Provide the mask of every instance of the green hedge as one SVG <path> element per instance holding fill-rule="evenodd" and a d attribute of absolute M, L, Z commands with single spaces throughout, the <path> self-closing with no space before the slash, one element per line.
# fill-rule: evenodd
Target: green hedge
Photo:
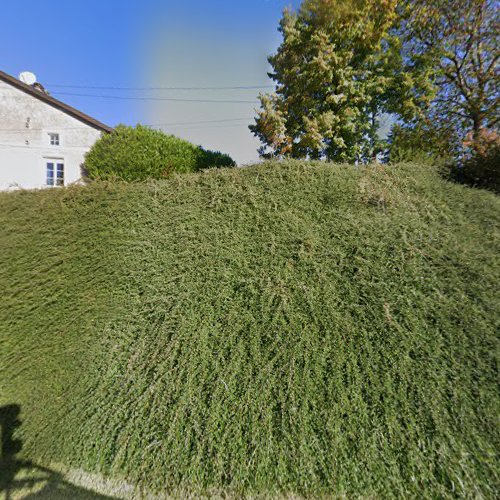
<path fill-rule="evenodd" d="M 378 168 L 304 163 L 275 163 L 242 169 L 223 169 L 139 183 L 93 183 L 64 189 L 0 193 L 0 291 L 0 406 L 19 405 L 20 412 L 14 438 L 23 444 L 15 457 L 44 464 L 56 463 L 126 479 L 175 498 L 496 498 L 499 490 L 500 402 L 498 387 L 500 197 L 443 180 L 433 168 L 412 164 Z"/>
<path fill-rule="evenodd" d="M 233 167 L 237 164 L 226 154 L 206 150 L 187 141 L 141 125 L 134 127 L 120 125 L 110 134 L 103 135 L 94 145 L 86 156 L 84 169 L 88 178 L 105 180 L 112 179 L 117 179 L 129 181 L 166 178 L 174 172 L 184 173 L 198 171 L 205 168 L 222 167 Z"/>

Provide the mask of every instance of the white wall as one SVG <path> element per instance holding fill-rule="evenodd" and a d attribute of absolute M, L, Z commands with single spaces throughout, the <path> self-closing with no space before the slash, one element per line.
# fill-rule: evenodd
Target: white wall
<path fill-rule="evenodd" d="M 48 159 L 62 159 L 65 167 L 65 185 L 79 181 L 81 177 L 81 167 L 85 154 L 100 136 L 101 132 L 20 90 L 0 80 L 0 191 L 20 187 L 28 189 L 46 187 L 46 163 Z M 60 134 L 60 146 L 50 146 L 49 132 Z"/>

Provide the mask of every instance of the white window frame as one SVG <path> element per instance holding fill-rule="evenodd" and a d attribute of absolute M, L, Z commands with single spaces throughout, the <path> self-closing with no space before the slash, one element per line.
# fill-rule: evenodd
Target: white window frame
<path fill-rule="evenodd" d="M 65 187 L 65 173 L 66 167 L 64 158 L 58 158 L 44 157 L 43 162 L 45 170 L 45 183 L 46 187 L 54 188 L 57 187 Z M 50 163 L 52 166 L 52 184 L 49 184 L 49 167 Z M 62 178 L 57 175 L 59 171 L 62 171 Z M 61 179 L 61 183 L 58 185 L 58 179 Z M 59 169 L 59 166 L 62 166 L 62 169 Z"/>
<path fill-rule="evenodd" d="M 61 134 L 57 132 L 48 132 L 49 145 L 52 146 L 56 146 L 56 147 L 61 145 Z"/>

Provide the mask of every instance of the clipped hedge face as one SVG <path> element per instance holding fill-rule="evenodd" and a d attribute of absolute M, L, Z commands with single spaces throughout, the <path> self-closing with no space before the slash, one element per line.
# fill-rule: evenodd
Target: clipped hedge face
<path fill-rule="evenodd" d="M 48 466 L 53 463 L 124 479 L 169 498 L 442 499 L 497 498 L 500 442 L 498 374 L 500 250 L 500 198 L 483 190 L 475 190 L 442 180 L 435 169 L 416 164 L 360 167 L 301 162 L 275 163 L 240 169 L 227 169 L 140 183 L 95 183 L 61 189 L 0 193 L 0 291 L 0 421 L 4 414 L 3 437 L 15 429 L 14 439 L 23 444 L 14 460 Z M 12 498 L 29 498 L 18 494 L 12 481 Z M 141 492 L 129 498 L 151 498 Z M 3 470 L 0 456 L 0 492 Z"/>
<path fill-rule="evenodd" d="M 229 156 L 218 152 L 208 151 L 187 141 L 144 126 L 131 127 L 120 125 L 111 133 L 104 136 L 98 140 L 86 156 L 84 167 L 88 177 L 92 179 L 118 179 L 128 181 L 144 180 L 150 178 L 159 179 L 167 177 L 174 172 L 186 173 L 198 171 L 205 168 L 218 167 L 234 167 L 235 163 Z"/>

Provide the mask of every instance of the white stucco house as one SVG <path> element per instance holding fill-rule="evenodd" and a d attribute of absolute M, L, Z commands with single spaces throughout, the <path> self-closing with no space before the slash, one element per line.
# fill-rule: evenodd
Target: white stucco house
<path fill-rule="evenodd" d="M 0 71 L 0 190 L 23 188 L 27 189 L 63 186 L 79 181 L 82 176 L 81 166 L 84 160 L 84 155 L 101 135 L 113 131 L 110 127 L 50 96 L 40 84 L 35 83 L 31 85 Z"/>

